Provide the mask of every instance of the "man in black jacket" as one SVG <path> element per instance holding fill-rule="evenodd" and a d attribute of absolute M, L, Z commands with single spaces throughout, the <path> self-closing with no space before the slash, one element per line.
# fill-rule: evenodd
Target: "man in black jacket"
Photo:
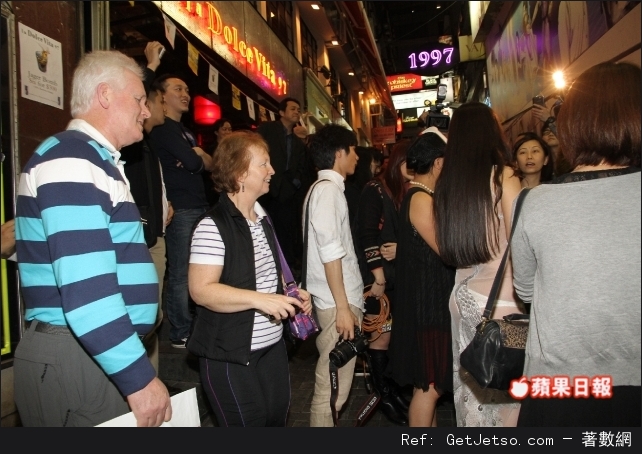
<path fill-rule="evenodd" d="M 124 161 L 124 171 L 130 185 L 130 191 L 143 219 L 145 238 L 157 272 L 159 281 L 159 309 L 155 328 L 146 335 L 143 341 L 149 357 L 157 373 L 159 369 L 159 345 L 157 332 L 163 317 L 162 304 L 163 285 L 166 266 L 165 227 L 171 220 L 173 216 L 173 209 L 171 204 L 167 199 L 159 160 L 156 153 L 149 143 L 149 134 L 154 127 L 164 123 L 164 105 L 162 93 L 157 86 L 152 85 L 156 70 L 160 63 L 159 53 L 163 46 L 158 42 L 154 41 L 147 44 L 145 51 L 148 63 L 145 69 L 145 78 L 144 83 L 147 94 L 147 106 L 150 111 L 150 117 L 144 120 L 143 140 L 121 149 L 121 154 Z"/>
<path fill-rule="evenodd" d="M 165 298 L 165 308 L 171 325 L 169 335 L 172 347 L 184 349 L 192 322 L 189 299 L 188 282 L 189 247 L 193 225 L 209 207 L 207 202 L 201 171 L 211 171 L 212 159 L 196 142 L 195 135 L 181 123 L 181 116 L 189 110 L 190 97 L 189 89 L 184 81 L 175 75 L 167 74 L 157 78 L 154 82 L 162 90 L 165 110 L 165 123 L 154 128 L 150 133 L 151 143 L 161 162 L 168 198 L 172 203 L 174 210 L 174 217 L 166 232 L 168 276 Z"/>
<path fill-rule="evenodd" d="M 301 224 L 299 217 L 300 209 L 298 202 L 300 198 L 295 196 L 305 183 L 306 147 L 302 140 L 307 134 L 307 128 L 300 123 L 301 114 L 299 101 L 293 98 L 285 98 L 279 105 L 279 111 L 280 119 L 272 122 L 262 123 L 258 128 L 258 132 L 268 144 L 271 164 L 275 171 L 270 183 L 270 192 L 258 199 L 273 220 L 277 237 L 287 261 L 291 268 L 300 269 L 300 258 L 301 252 L 300 236 L 297 232 Z"/>

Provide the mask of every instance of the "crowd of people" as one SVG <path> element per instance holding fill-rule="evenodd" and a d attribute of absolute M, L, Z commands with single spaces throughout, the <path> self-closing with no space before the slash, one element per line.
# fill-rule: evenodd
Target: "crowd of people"
<path fill-rule="evenodd" d="M 261 124 L 257 132 L 237 130 L 225 117 L 215 124 L 216 143 L 206 152 L 180 119 L 190 106 L 189 86 L 176 74 L 156 75 L 161 44 L 151 42 L 145 50 L 147 69 L 117 51 L 88 52 L 77 65 L 72 82 L 72 119 L 67 129 L 42 142 L 22 171 L 17 204 L 15 244 L 27 328 L 14 354 L 15 400 L 24 426 L 94 426 L 132 410 L 139 426 L 158 426 L 173 417 L 168 388 L 158 379 L 157 330 L 163 317 L 160 303 L 164 298 L 172 347 L 187 349 L 199 358 L 201 382 L 219 426 L 286 426 L 291 391 L 284 324 L 299 311 L 315 317 L 321 330 L 314 338 L 318 352 L 309 426 L 332 427 L 351 390 L 357 355 L 347 359 L 332 377 L 329 357 L 339 342 L 367 336 L 371 380 L 384 416 L 397 425 L 436 427 L 436 410 L 442 395 L 453 395 L 457 426 L 640 426 L 640 199 L 640 68 L 627 63 L 601 63 L 587 70 L 574 81 L 554 119 L 537 110 L 543 125 L 508 144 L 497 115 L 484 103 L 468 102 L 455 109 L 447 132 L 430 126 L 414 139 L 397 142 L 385 159 L 376 149 L 359 147 L 356 134 L 341 125 L 327 124 L 308 136 L 298 99 L 286 98 L 279 105 L 279 119 Z M 510 247 L 511 253 L 491 318 L 517 313 L 530 315 L 524 377 L 606 377 L 610 398 L 595 394 L 580 398 L 515 398 L 507 391 L 482 387 L 458 360 L 474 337 L 504 253 Z M 3 259 L 13 253 L 12 221 L 2 228 Z M 524 188 L 530 188 L 517 222 L 512 222 L 516 199 Z M 284 291 L 302 280 L 296 295 Z M 286 282 L 286 269 L 296 276 L 297 282 Z M 410 402 L 403 394 L 411 387 Z"/>

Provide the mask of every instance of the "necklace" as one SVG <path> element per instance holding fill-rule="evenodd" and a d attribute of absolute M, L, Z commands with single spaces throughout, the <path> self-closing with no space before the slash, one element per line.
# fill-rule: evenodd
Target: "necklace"
<path fill-rule="evenodd" d="M 425 190 L 431 195 L 435 194 L 434 193 L 434 190 L 431 189 L 425 185 L 421 183 L 413 181 L 412 181 L 409 183 L 415 185 L 419 186 Z"/>

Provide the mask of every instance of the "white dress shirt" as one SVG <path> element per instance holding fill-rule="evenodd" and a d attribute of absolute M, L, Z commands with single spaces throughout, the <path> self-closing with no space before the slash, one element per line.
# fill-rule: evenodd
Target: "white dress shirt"
<path fill-rule="evenodd" d="M 314 297 L 315 306 L 320 309 L 328 309 L 336 306 L 328 284 L 323 263 L 331 262 L 337 259 L 341 259 L 343 279 L 348 302 L 362 310 L 364 309 L 363 284 L 353 243 L 347 204 L 344 193 L 345 186 L 343 176 L 331 169 L 318 171 L 318 179 L 306 196 L 304 207 L 310 199 L 309 210 L 307 265 L 307 289 Z M 305 225 L 305 211 L 302 221 Z"/>

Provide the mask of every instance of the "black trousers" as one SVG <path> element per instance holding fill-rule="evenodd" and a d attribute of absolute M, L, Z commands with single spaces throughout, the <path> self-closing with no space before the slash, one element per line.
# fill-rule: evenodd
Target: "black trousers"
<path fill-rule="evenodd" d="M 243 365 L 200 358 L 200 372 L 202 385 L 220 427 L 285 427 L 290 401 L 290 383 L 288 359 L 283 339 L 269 347 L 251 352 L 249 365 Z"/>

